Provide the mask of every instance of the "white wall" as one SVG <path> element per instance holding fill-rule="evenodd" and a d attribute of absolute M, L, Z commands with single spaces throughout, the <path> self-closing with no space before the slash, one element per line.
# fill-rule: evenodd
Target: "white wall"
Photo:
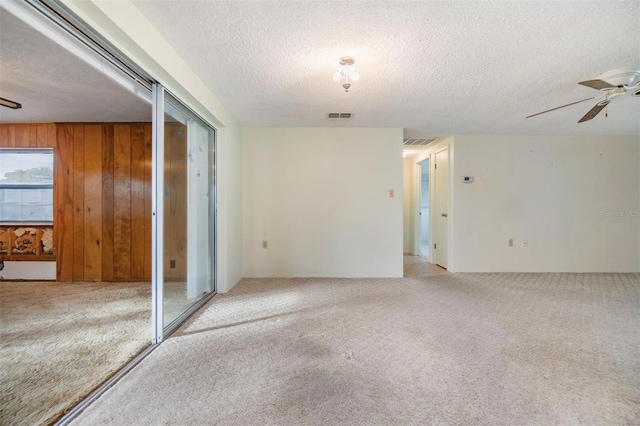
<path fill-rule="evenodd" d="M 64 4 L 112 43 L 127 56 L 160 82 L 170 91 L 217 128 L 217 169 L 218 231 L 216 236 L 218 253 L 218 292 L 225 293 L 242 277 L 242 199 L 241 195 L 242 161 L 241 154 L 242 130 L 238 122 L 180 56 L 135 6 L 131 1 L 62 0 Z"/>
<path fill-rule="evenodd" d="M 453 190 L 455 225 L 453 240 L 456 271 L 591 272 L 636 272 L 640 270 L 640 187 L 640 137 L 629 137 L 455 136 L 455 157 Z M 471 184 L 462 184 L 459 179 L 461 175 L 471 175 L 476 180 Z M 514 247 L 508 247 L 508 238 L 514 238 Z M 528 239 L 528 248 L 523 247 L 523 239 Z"/>
<path fill-rule="evenodd" d="M 404 159 L 403 164 L 403 253 L 414 254 L 414 239 L 412 222 L 413 218 L 412 212 L 413 206 L 412 200 L 414 188 L 414 173 L 413 158 L 409 157 Z"/>
<path fill-rule="evenodd" d="M 0 280 L 56 280 L 56 262 L 50 261 L 4 261 L 4 270 L 0 270 Z"/>
<path fill-rule="evenodd" d="M 403 195 L 402 128 L 357 129 L 353 128 L 245 128 L 243 140 L 243 166 L 244 276 L 249 277 L 290 277 L 313 276 L 355 277 L 401 277 L 403 273 Z M 262 240 L 268 240 L 268 249 L 262 249 Z M 389 198 L 389 189 L 395 190 L 395 198 Z"/>
<path fill-rule="evenodd" d="M 242 130 L 239 125 L 228 128 L 229 136 L 228 140 L 232 142 L 226 144 L 227 156 L 225 161 L 226 169 L 225 181 L 219 183 L 219 188 L 223 187 L 226 193 L 223 199 L 226 205 L 220 206 L 219 201 L 219 220 L 220 218 L 220 210 L 222 206 L 226 217 L 219 221 L 218 232 L 226 232 L 227 236 L 222 241 L 227 244 L 225 248 L 227 256 L 224 263 L 226 267 L 226 279 L 227 287 L 218 291 L 225 292 L 243 278 L 243 223 L 242 219 L 243 205 L 243 163 Z"/>

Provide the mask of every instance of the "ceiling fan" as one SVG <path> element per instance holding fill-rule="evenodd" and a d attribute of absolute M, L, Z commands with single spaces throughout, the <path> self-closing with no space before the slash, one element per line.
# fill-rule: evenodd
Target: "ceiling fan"
<path fill-rule="evenodd" d="M 614 99 L 624 95 L 629 91 L 633 97 L 640 97 L 640 69 L 632 68 L 621 68 L 601 74 L 598 78 L 577 83 L 600 91 L 600 95 L 588 98 L 547 110 L 525 117 L 529 118 L 576 104 L 595 99 L 600 100 L 577 122 L 580 123 L 591 120 L 595 117 Z"/>

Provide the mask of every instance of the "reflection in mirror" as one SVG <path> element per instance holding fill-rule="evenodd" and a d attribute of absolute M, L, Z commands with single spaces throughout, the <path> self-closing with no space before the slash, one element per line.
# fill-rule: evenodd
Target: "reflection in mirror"
<path fill-rule="evenodd" d="M 165 109 L 164 221 L 164 251 L 163 326 L 167 326 L 200 299 L 214 291 L 212 269 L 212 235 L 210 198 L 213 174 L 210 170 L 213 132 L 194 117 L 190 118 L 189 113 L 169 101 Z"/>

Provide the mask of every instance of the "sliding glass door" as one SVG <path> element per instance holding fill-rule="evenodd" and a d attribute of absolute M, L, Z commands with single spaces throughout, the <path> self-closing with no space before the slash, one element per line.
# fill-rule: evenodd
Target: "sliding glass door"
<path fill-rule="evenodd" d="M 160 341 L 162 336 L 179 323 L 208 296 L 215 293 L 215 132 L 180 102 L 157 85 L 154 100 L 156 125 L 154 129 L 157 134 L 154 141 L 156 169 L 154 169 L 155 189 L 156 238 L 154 242 L 154 273 L 154 298 L 155 340 Z"/>

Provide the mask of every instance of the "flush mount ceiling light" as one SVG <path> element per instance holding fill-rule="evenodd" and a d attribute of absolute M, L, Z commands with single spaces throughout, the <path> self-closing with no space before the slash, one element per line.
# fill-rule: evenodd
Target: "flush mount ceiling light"
<path fill-rule="evenodd" d="M 346 56 L 342 56 L 339 61 L 340 65 L 339 69 L 334 73 L 333 77 L 334 81 L 338 82 L 342 82 L 342 86 L 347 93 L 351 86 L 351 82 L 359 81 L 359 74 L 355 70 L 353 65 L 355 61 L 354 57 Z"/>
<path fill-rule="evenodd" d="M 22 108 L 21 104 L 7 99 L 1 98 L 0 99 L 0 105 L 13 109 L 18 109 Z"/>

